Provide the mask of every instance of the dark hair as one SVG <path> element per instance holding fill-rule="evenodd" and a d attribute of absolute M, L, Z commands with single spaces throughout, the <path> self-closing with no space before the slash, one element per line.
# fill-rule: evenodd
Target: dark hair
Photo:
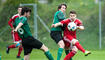
<path fill-rule="evenodd" d="M 24 8 L 21 6 L 17 7 L 20 8 Z"/>
<path fill-rule="evenodd" d="M 73 10 L 68 13 L 70 14 L 76 14 L 76 11 Z"/>
<path fill-rule="evenodd" d="M 31 12 L 31 9 L 27 7 L 23 7 L 21 13 L 21 15 L 24 15 L 25 11 L 27 14 L 27 12 Z"/>
<path fill-rule="evenodd" d="M 67 9 L 67 5 L 65 4 L 61 4 L 58 6 L 58 10 L 62 8 L 61 7 L 64 5 Z"/>

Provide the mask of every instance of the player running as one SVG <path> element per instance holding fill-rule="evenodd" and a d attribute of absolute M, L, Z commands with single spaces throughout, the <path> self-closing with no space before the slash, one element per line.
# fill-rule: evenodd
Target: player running
<path fill-rule="evenodd" d="M 33 37 L 31 32 L 30 29 L 30 28 L 27 21 L 29 16 L 30 16 L 31 9 L 27 7 L 23 7 L 25 8 L 22 8 L 21 16 L 18 21 L 15 21 L 16 27 L 14 31 L 17 32 L 18 30 L 19 35 L 22 39 L 22 45 L 24 49 L 24 60 L 29 60 L 29 56 L 33 48 L 35 48 L 43 50 L 45 53 L 45 54 L 49 60 L 54 60 L 51 54 L 46 46 L 38 40 Z"/>
<path fill-rule="evenodd" d="M 17 14 L 13 16 L 12 17 L 8 22 L 9 26 L 12 28 L 12 32 L 11 33 L 14 41 L 12 42 L 16 43 L 7 47 L 6 53 L 9 54 L 9 52 L 11 48 L 15 48 L 18 47 L 19 49 L 17 56 L 17 58 L 20 58 L 20 55 L 23 49 L 21 44 L 21 40 L 22 40 L 19 36 L 17 32 L 13 32 L 13 31 L 15 27 L 13 24 L 15 20 L 17 20 L 20 16 L 22 8 L 23 7 L 18 7 L 18 14 Z"/>
<path fill-rule="evenodd" d="M 63 26 L 65 23 L 66 25 L 66 29 L 65 27 L 63 39 L 65 44 L 65 48 L 68 49 L 72 49 L 72 51 L 67 55 L 66 56 L 64 59 L 64 60 L 68 60 L 75 55 L 78 49 L 84 53 L 85 55 L 86 56 L 91 53 L 90 51 L 86 51 L 80 44 L 76 38 L 76 30 L 74 31 L 69 31 L 67 27 L 67 26 L 70 22 L 74 22 L 77 26 L 77 29 L 84 30 L 84 27 L 82 23 L 79 19 L 76 18 L 76 12 L 74 11 L 70 11 L 70 16 L 68 17 L 71 17 L 58 23 L 52 25 L 52 27 Z"/>

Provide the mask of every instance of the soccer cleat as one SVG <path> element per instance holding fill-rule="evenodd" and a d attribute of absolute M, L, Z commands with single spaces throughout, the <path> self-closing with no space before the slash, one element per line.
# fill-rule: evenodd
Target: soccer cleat
<path fill-rule="evenodd" d="M 16 56 L 16 58 L 21 58 L 21 56 Z"/>
<path fill-rule="evenodd" d="M 9 52 L 10 48 L 7 47 L 6 53 L 9 54 Z"/>
<path fill-rule="evenodd" d="M 89 51 L 85 51 L 85 56 L 87 56 L 92 53 Z"/>

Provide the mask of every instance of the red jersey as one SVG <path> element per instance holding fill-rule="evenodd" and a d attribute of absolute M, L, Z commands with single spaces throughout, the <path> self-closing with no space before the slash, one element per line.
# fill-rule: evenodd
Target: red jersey
<path fill-rule="evenodd" d="M 13 23 L 14 23 L 16 18 L 20 16 L 21 15 L 17 14 L 13 16 L 12 17 L 8 22 L 9 25 L 12 29 L 13 27 Z"/>
<path fill-rule="evenodd" d="M 72 38 L 70 38 L 71 41 L 71 39 L 75 38 L 76 40 L 76 31 L 69 31 L 67 27 L 67 25 L 71 22 L 72 22 L 70 19 L 68 19 L 61 21 L 62 24 L 66 24 L 66 27 L 64 31 L 64 37 L 65 35 L 68 39 L 71 35 Z M 82 24 L 82 22 L 78 19 L 77 18 L 74 22 L 77 26 L 83 25 Z"/>

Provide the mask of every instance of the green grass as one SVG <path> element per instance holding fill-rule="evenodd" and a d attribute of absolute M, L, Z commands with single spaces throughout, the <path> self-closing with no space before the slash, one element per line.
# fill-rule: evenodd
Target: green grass
<path fill-rule="evenodd" d="M 88 56 L 84 56 L 84 54 L 82 52 L 78 51 L 78 52 L 73 58 L 73 60 L 101 60 L 105 59 L 104 54 L 105 56 L 105 51 L 99 50 L 101 51 L 97 50 L 99 51 L 92 51 L 91 50 L 92 54 Z M 11 49 L 9 54 L 7 54 L 5 53 L 5 49 L 1 51 L 2 59 L 3 60 L 21 60 L 22 58 L 21 59 L 17 59 L 16 57 L 18 49 L 17 48 L 15 49 Z M 43 52 L 40 50 L 33 49 L 33 50 L 30 56 L 30 60 L 47 60 L 47 59 Z M 50 48 L 50 51 L 54 57 L 54 60 L 56 60 L 57 56 L 57 50 L 51 50 Z M 64 56 L 65 58 L 65 53 L 63 52 L 61 60 L 63 60 Z M 23 57 L 23 53 L 22 51 L 21 57 Z"/>

